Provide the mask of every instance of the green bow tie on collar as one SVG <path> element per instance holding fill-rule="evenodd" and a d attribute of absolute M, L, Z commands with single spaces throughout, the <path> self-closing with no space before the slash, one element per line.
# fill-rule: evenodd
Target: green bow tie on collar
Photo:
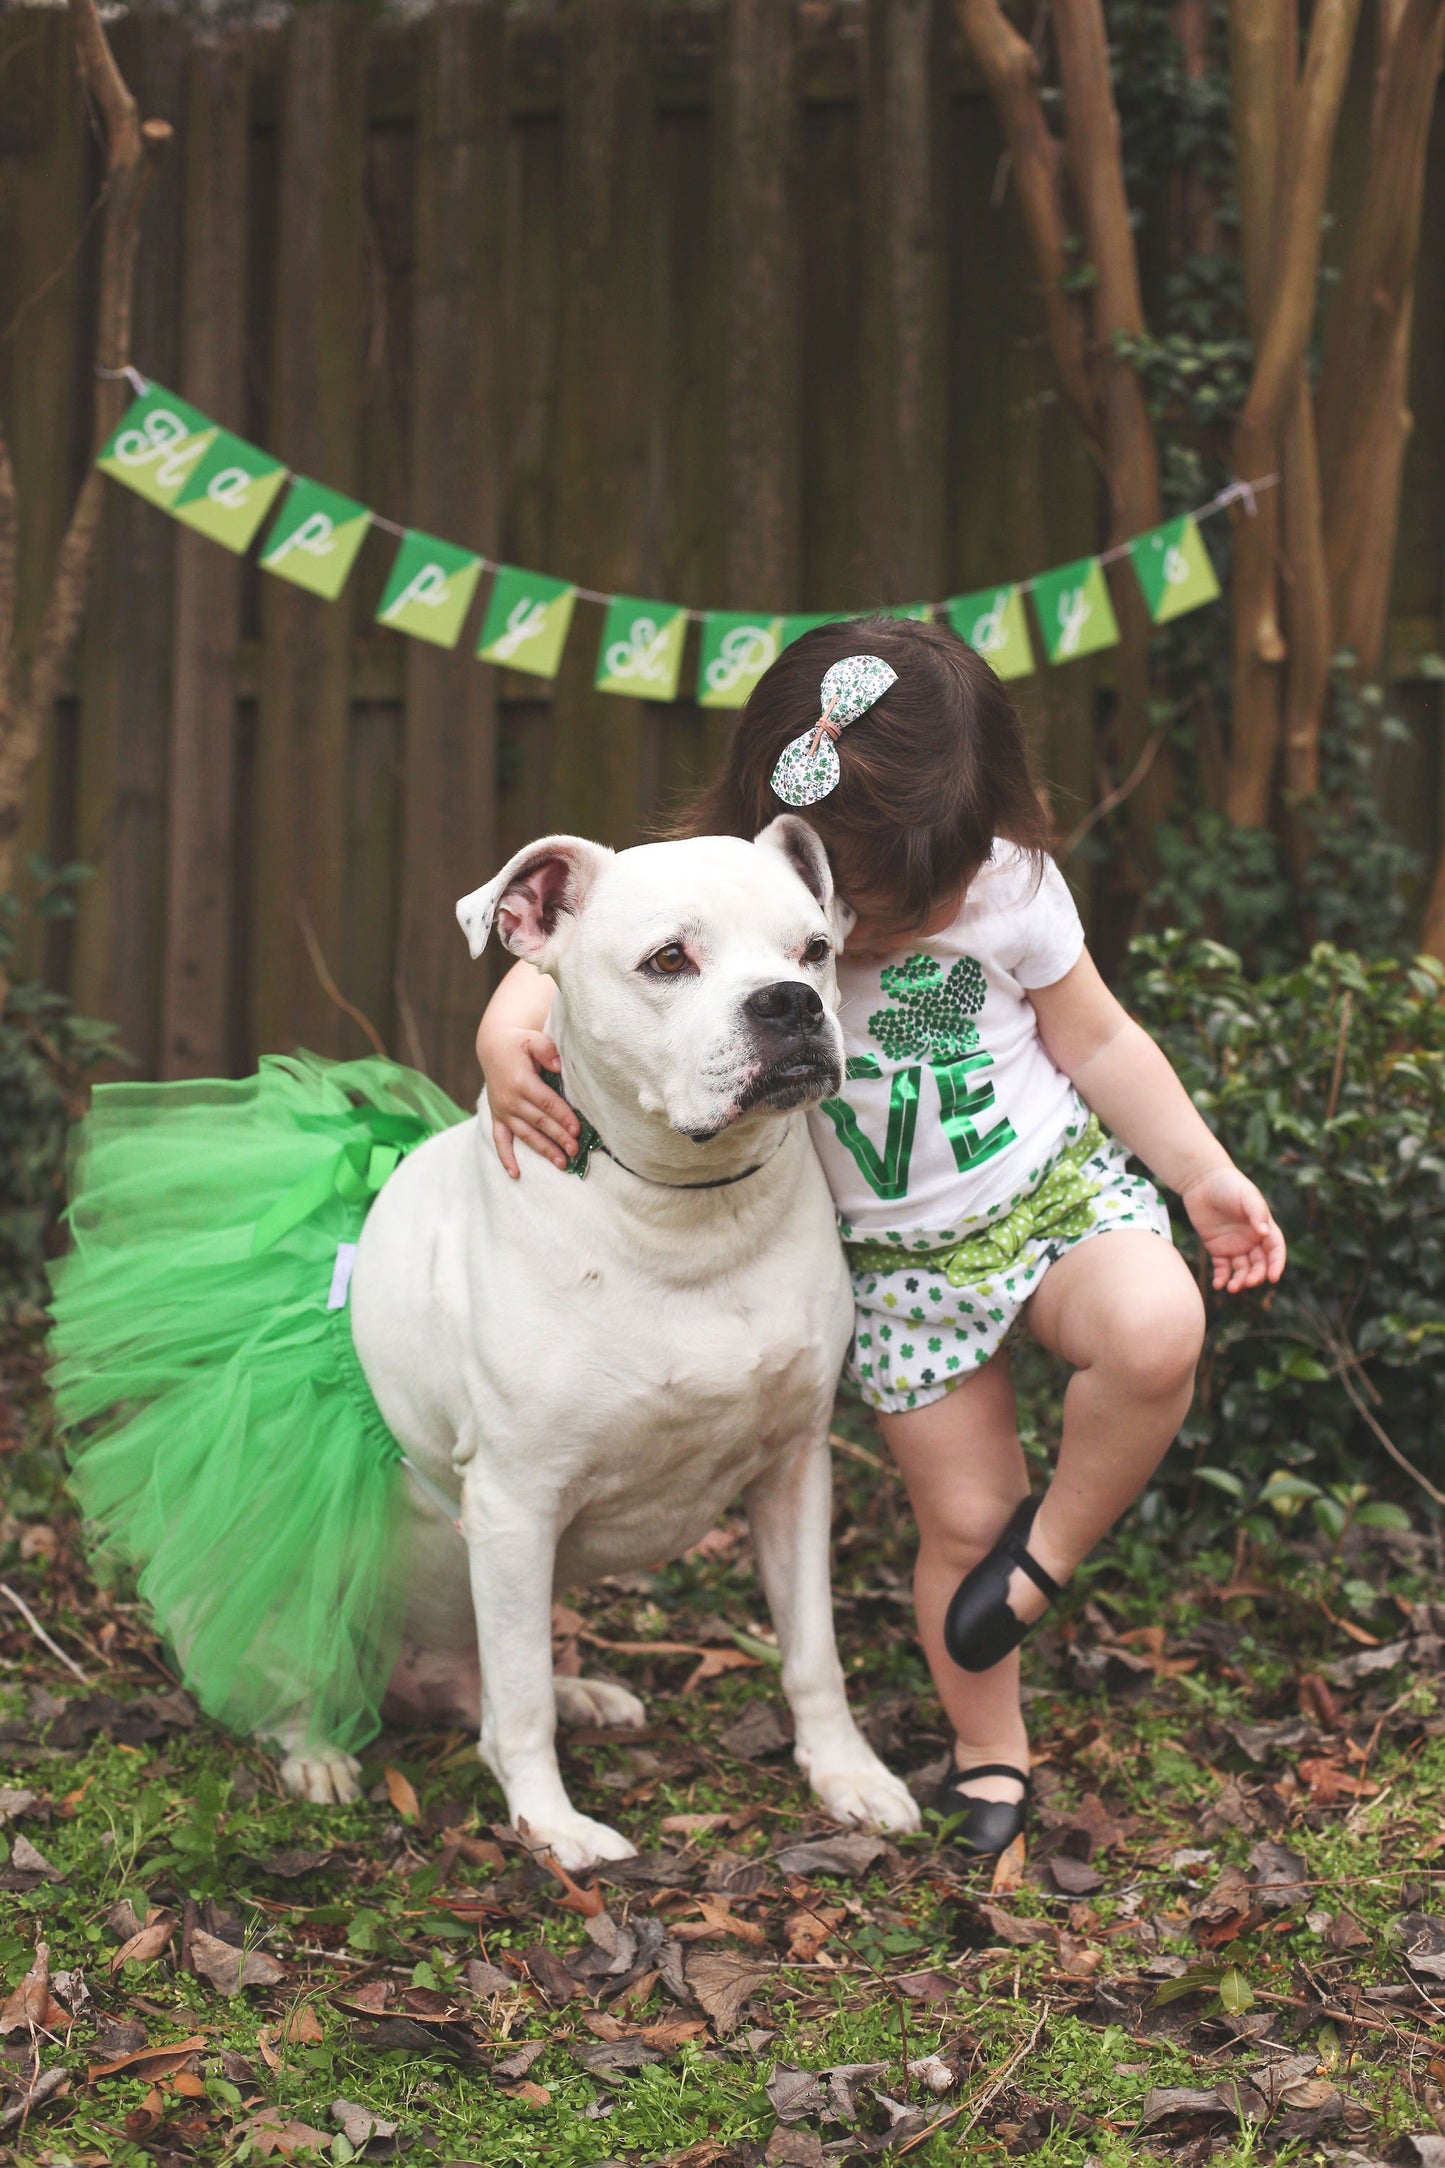
<path fill-rule="evenodd" d="M 586 1178 L 592 1153 L 599 1150 L 606 1156 L 611 1156 L 594 1125 L 567 1100 L 560 1074 L 542 1069 L 540 1073 L 543 1081 L 564 1100 L 579 1121 L 579 1136 L 574 1154 L 568 1163 L 567 1171 L 581 1178 Z"/>

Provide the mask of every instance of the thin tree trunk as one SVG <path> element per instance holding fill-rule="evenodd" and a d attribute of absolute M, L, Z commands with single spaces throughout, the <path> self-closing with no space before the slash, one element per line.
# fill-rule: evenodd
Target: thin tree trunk
<path fill-rule="evenodd" d="M 92 465 L 83 482 L 60 548 L 28 668 L 22 668 L 14 648 L 15 600 L 20 512 L 8 447 L 0 430 L 0 895 L 11 889 L 28 779 L 53 712 L 61 674 L 80 624 L 101 513 L 103 480 Z M 135 101 L 119 73 L 94 0 L 70 0 L 81 77 L 102 118 L 106 155 L 96 349 L 97 367 L 119 372 L 129 360 L 132 295 L 141 210 L 155 157 L 172 133 L 169 122 L 140 121 Z M 119 418 L 126 394 L 124 382 L 97 376 L 93 407 L 92 450 L 97 453 Z M 0 969 L 0 1007 L 8 988 Z"/>
<path fill-rule="evenodd" d="M 1381 50 L 1371 159 L 1362 207 L 1330 318 L 1318 403 L 1330 586 L 1339 642 L 1353 652 L 1362 676 L 1378 672 L 1383 652 L 1404 450 L 1412 423 L 1408 402 L 1408 357 L 1429 137 L 1445 42 L 1445 0 L 1408 0 L 1381 13 Z"/>
<path fill-rule="evenodd" d="M 1299 86 L 1293 84 L 1293 0 L 1233 0 L 1231 19 L 1236 81 L 1241 208 L 1246 228 L 1246 294 L 1256 338 L 1256 366 L 1235 442 L 1236 472 L 1253 481 L 1278 462 L 1282 477 L 1283 519 L 1296 592 L 1293 614 L 1303 643 L 1298 659 L 1290 654 L 1278 627 L 1275 507 L 1240 523 L 1235 575 L 1236 684 L 1227 809 L 1242 825 L 1261 826 L 1269 821 L 1283 706 L 1298 768 L 1310 774 L 1323 699 L 1318 672 L 1327 667 L 1332 641 L 1320 569 L 1319 488 L 1302 371 L 1315 316 L 1322 222 L 1335 136 L 1354 43 L 1360 0 L 1317 0 Z M 1288 661 L 1298 681 L 1282 689 L 1277 665 Z M 1284 166 L 1270 140 L 1271 112 Z"/>
<path fill-rule="evenodd" d="M 1086 437 L 1102 455 L 1102 414 L 1088 349 L 1085 314 L 1063 283 L 1068 270 L 1068 227 L 1062 191 L 1063 151 L 1049 127 L 1039 95 L 1039 66 L 1030 44 L 1007 20 L 997 0 L 955 0 L 957 20 L 984 76 L 1008 144 L 1012 178 L 1040 282 L 1052 354 L 1065 397 Z"/>

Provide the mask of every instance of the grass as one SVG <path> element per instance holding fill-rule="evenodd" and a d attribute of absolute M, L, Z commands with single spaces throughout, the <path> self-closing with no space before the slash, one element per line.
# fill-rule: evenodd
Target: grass
<path fill-rule="evenodd" d="M 538 2163 L 818 2164 L 880 2153 L 919 2168 L 1017 2155 L 1053 2168 L 1138 2161 L 1323 2161 L 1445 2126 L 1445 1984 L 1407 1968 L 1393 1920 L 1436 1910 L 1445 1856 L 1445 1718 L 1424 1638 L 1393 1668 L 1352 1678 L 1331 1668 L 1424 1624 L 1429 1548 L 1411 1537 L 1357 1531 L 1340 1559 L 1287 1524 L 1274 1545 L 1167 1555 L 1128 1531 L 1086 1573 L 1027 1661 L 1041 1803 L 1021 1877 L 968 1866 L 928 1831 L 848 1874 L 776 1866 L 786 1842 L 831 1835 L 783 1750 L 746 1758 L 736 1724 L 759 1703 L 782 1706 L 742 1524 L 729 1522 L 701 1556 L 575 1598 L 601 1642 L 679 1641 L 752 1659 L 683 1691 L 696 1659 L 585 1651 L 648 1698 L 651 1728 L 641 1739 L 570 1734 L 562 1758 L 574 1799 L 665 1859 L 579 1893 L 500 1830 L 501 1799 L 468 1740 L 454 1733 L 378 1741 L 357 1807 L 324 1811 L 283 1799 L 268 1757 L 189 1718 L 137 1607 L 92 1587 L 39 1452 L 17 1439 L 9 1455 L 1 1574 L 89 1676 L 83 1688 L 7 1607 L 0 1639 L 0 1782 L 36 1795 L 1 1832 L 0 1975 L 11 1993 L 46 1941 L 55 2003 L 38 2030 L 18 2020 L 0 2043 L 12 2109 L 39 2071 L 66 2081 L 0 2134 L 17 2163 L 138 2167 L 265 2157 Z M 856 1705 L 894 1766 L 916 1773 L 944 1751 L 940 1715 L 908 1629 L 909 1529 L 898 1485 L 879 1465 L 840 1455 L 836 1571 L 839 1635 Z M 794 2124 L 778 2121 L 775 2070 L 821 2072 L 868 2063 L 852 2123 L 826 2085 Z M 600 1899 L 645 1952 L 631 1967 L 570 1977 L 555 1961 L 594 1951 L 583 1908 Z M 194 1963 L 208 1933 L 272 1961 L 274 1983 L 223 1995 Z M 123 1907 L 175 1923 L 157 1955 L 116 1965 Z M 1249 1856 L 1262 1841 L 1286 1847 L 1305 1887 L 1275 1908 Z M 754 1990 L 730 2028 L 704 1958 L 752 1965 Z M 90 2078 L 92 2066 L 200 2036 L 176 2069 L 140 2063 Z M 396 2133 L 355 2144 L 332 2113 L 337 2100 L 368 2110 Z M 687 1974 L 680 2001 L 644 1954 L 659 1925 Z M 839 1417 L 865 1455 L 878 1449 L 857 1409 Z M 472 1960 L 506 1976 L 499 1992 L 467 1982 Z M 903 2065 L 946 2061 L 937 2094 Z M 690 1834 L 666 1826 L 680 1815 L 728 1818 Z M 1285 2054 L 1299 2070 L 1287 2097 L 1271 2097 Z M 25 1839 L 61 1878 L 36 1880 Z M 1170 2088 L 1214 2101 L 1170 2108 Z"/>

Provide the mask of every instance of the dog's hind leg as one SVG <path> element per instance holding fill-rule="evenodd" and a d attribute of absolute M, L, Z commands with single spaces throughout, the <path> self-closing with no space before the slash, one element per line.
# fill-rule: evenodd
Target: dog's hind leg
<path fill-rule="evenodd" d="M 647 1723 L 647 1711 L 642 1701 L 627 1689 L 607 1681 L 555 1674 L 553 1681 L 558 1721 L 565 1726 L 590 1726 L 625 1729 L 641 1729 Z"/>

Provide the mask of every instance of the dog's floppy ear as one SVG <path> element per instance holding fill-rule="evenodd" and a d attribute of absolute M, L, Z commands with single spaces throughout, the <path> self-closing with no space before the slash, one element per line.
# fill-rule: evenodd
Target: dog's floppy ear
<path fill-rule="evenodd" d="M 856 913 L 836 894 L 830 864 L 822 841 L 809 823 L 794 813 L 777 816 L 754 837 L 755 845 L 776 850 L 782 855 L 813 895 L 832 925 L 840 944 L 856 921 Z"/>
<path fill-rule="evenodd" d="M 554 960 L 584 906 L 599 872 L 614 854 L 608 848 L 576 836 L 561 834 L 542 838 L 517 853 L 492 881 L 457 902 L 456 913 L 474 959 L 481 956 L 494 924 L 506 949 L 544 969 Z"/>

